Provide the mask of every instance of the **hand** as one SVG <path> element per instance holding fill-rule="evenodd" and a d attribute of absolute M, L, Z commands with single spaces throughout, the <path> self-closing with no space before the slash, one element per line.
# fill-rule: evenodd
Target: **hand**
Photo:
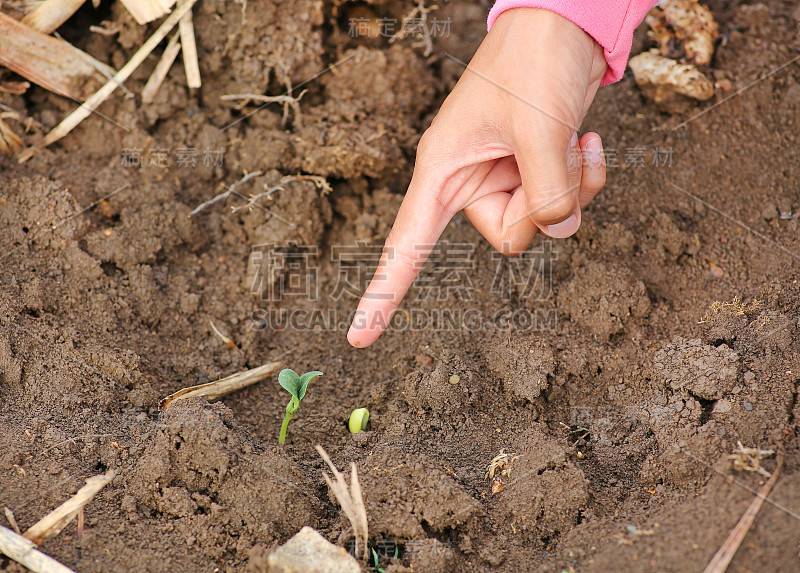
<path fill-rule="evenodd" d="M 557 239 L 572 235 L 580 226 L 580 211 L 606 183 L 601 139 L 596 133 L 588 133 L 578 141 L 577 132 L 607 69 L 601 47 L 578 26 L 553 12 L 517 7 L 501 14 L 419 143 L 413 177 L 385 245 L 376 273 L 362 298 L 347 337 L 352 346 L 364 347 L 373 343 L 387 327 L 393 315 L 449 221 L 461 210 L 496 249 L 511 256 L 525 251 L 538 231 Z"/>

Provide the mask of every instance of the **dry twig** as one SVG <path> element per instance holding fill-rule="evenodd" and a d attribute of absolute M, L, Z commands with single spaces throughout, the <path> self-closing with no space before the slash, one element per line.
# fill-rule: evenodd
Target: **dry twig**
<path fill-rule="evenodd" d="M 330 468 L 335 477 L 336 481 L 332 481 L 327 474 L 323 474 L 324 479 L 336 498 L 353 528 L 355 539 L 355 550 L 356 556 L 366 558 L 368 543 L 368 526 L 366 510 L 355 463 L 351 463 L 351 481 L 349 489 L 344 477 L 336 468 L 328 455 L 321 446 L 317 444 L 316 449 L 320 455 Z"/>
<path fill-rule="evenodd" d="M 162 410 L 169 408 L 175 401 L 196 396 L 204 397 L 208 400 L 214 400 L 221 397 L 256 383 L 268 377 L 278 370 L 284 365 L 280 362 L 272 362 L 213 382 L 185 388 L 164 398 L 159 405 Z"/>

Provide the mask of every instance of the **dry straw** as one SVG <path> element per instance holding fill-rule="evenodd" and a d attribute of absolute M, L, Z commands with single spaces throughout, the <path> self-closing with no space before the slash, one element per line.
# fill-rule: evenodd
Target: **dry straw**
<path fill-rule="evenodd" d="M 336 498 L 349 521 L 353 529 L 355 538 L 355 552 L 357 557 L 367 557 L 368 529 L 367 515 L 360 484 L 355 463 L 351 463 L 351 476 L 349 489 L 344 477 L 336 468 L 322 446 L 317 445 L 316 449 L 333 473 L 336 481 L 332 481 L 327 474 L 323 474 L 324 479 Z"/>

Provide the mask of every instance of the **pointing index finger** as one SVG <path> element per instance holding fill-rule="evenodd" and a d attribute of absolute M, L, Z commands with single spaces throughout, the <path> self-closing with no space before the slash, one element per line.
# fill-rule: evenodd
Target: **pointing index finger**
<path fill-rule="evenodd" d="M 415 279 L 453 215 L 451 211 L 436 198 L 441 187 L 424 182 L 416 184 L 413 179 L 399 210 L 391 231 L 386 240 L 378 267 L 358 306 L 348 333 L 348 340 L 354 347 L 365 347 L 371 345 L 386 329 L 400 303 Z"/>

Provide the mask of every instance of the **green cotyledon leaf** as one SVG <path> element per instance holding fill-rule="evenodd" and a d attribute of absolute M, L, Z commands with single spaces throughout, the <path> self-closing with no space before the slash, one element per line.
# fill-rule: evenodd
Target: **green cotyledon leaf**
<path fill-rule="evenodd" d="M 306 393 L 307 388 L 310 381 L 319 376 L 323 375 L 323 373 L 319 371 L 311 371 L 303 374 L 300 378 L 300 384 L 299 391 L 297 396 L 299 400 L 303 399 Z"/>
<path fill-rule="evenodd" d="M 300 393 L 302 383 L 301 382 L 301 378 L 297 373 L 292 370 L 287 368 L 282 370 L 279 374 L 278 378 L 280 385 L 292 395 L 299 400 L 303 399 Z M 306 392 L 303 388 L 303 394 Z"/>

